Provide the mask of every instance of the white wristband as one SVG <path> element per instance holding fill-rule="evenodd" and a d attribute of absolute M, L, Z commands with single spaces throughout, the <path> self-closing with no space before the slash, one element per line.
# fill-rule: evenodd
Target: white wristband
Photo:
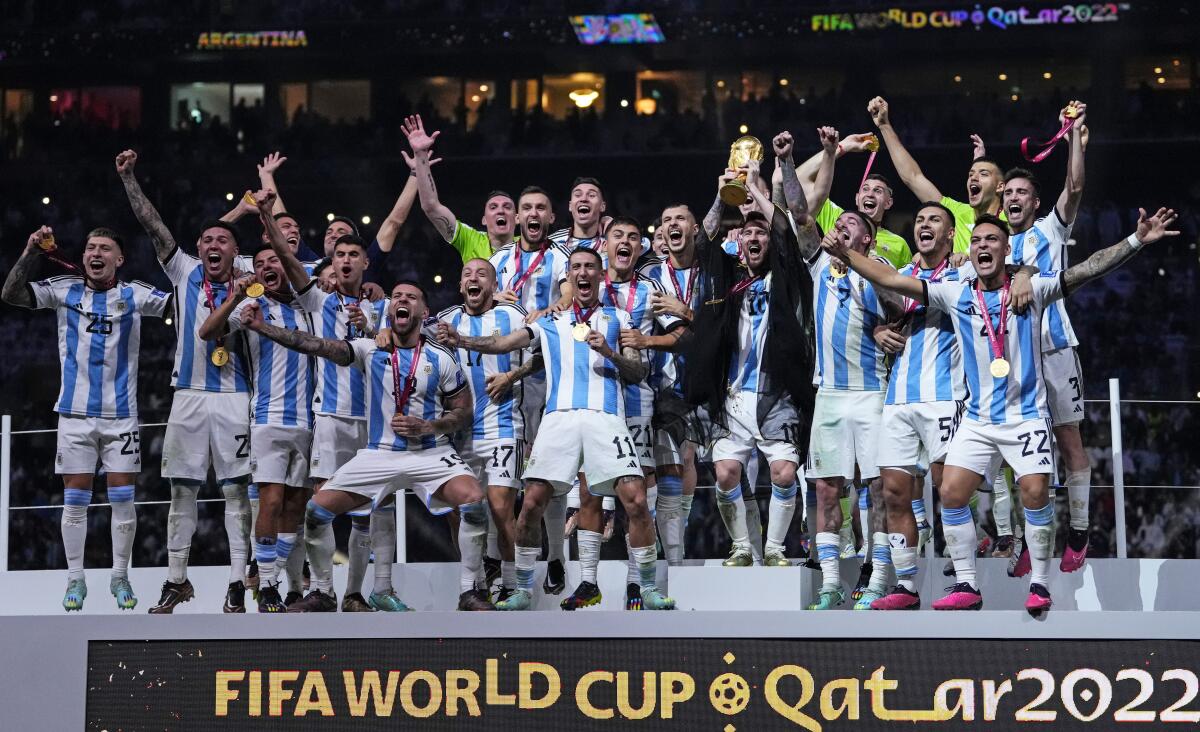
<path fill-rule="evenodd" d="M 1139 240 L 1137 239 L 1136 234 L 1132 234 L 1128 236 L 1127 241 L 1131 248 L 1137 250 L 1144 244 Z"/>

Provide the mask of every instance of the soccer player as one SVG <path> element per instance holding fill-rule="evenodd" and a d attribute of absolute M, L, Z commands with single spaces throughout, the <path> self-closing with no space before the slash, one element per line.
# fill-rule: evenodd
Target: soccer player
<path fill-rule="evenodd" d="M 207 342 L 198 335 L 206 316 L 229 298 L 238 250 L 237 234 L 231 225 L 216 220 L 202 224 L 197 244 L 199 259 L 181 251 L 153 205 L 148 201 L 135 176 L 136 152 L 127 149 L 116 157 L 116 167 L 136 218 L 152 240 L 158 259 L 173 285 L 178 336 L 172 379 L 175 391 L 163 446 L 161 475 L 171 481 L 171 503 L 168 521 L 168 575 L 158 604 L 148 611 L 154 614 L 170 614 L 178 604 L 190 600 L 195 592 L 185 573 L 197 518 L 197 494 L 211 466 L 225 498 L 225 524 L 231 561 L 230 578 L 223 609 L 227 613 L 245 613 L 245 575 L 251 514 L 246 486 L 249 481 L 249 380 L 238 337 Z M 237 260 L 239 270 L 248 270 L 244 258 Z"/>
<path fill-rule="evenodd" d="M 467 462 L 487 491 L 487 498 L 497 536 L 497 546 L 501 560 L 501 589 L 499 599 L 506 599 L 516 589 L 516 573 L 514 561 L 515 499 L 521 484 L 521 470 L 524 460 L 526 438 L 521 407 L 523 378 L 541 367 L 541 359 L 531 357 L 523 351 L 493 355 L 476 353 L 460 348 L 456 354 L 470 389 L 474 408 L 474 420 L 470 431 L 456 439 L 459 454 Z M 478 258 L 468 261 L 462 268 L 459 291 L 465 302 L 442 311 L 437 318 L 459 331 L 474 335 L 507 335 L 524 327 L 527 313 L 518 304 L 498 303 L 493 299 L 496 289 L 496 271 L 486 259 Z"/>
<path fill-rule="evenodd" d="M 87 534 L 87 515 L 98 460 L 107 476 L 107 496 L 112 509 L 110 527 L 113 556 L 110 590 L 120 609 L 133 609 L 138 603 L 127 576 L 136 525 L 133 484 L 140 469 L 140 435 L 137 417 L 137 380 L 141 317 L 162 317 L 168 312 L 171 296 L 144 283 L 119 281 L 117 271 L 124 263 L 122 238 L 112 229 L 100 227 L 87 233 L 79 274 L 63 275 L 31 283 L 28 278 L 44 246 L 54 248 L 53 229 L 44 225 L 30 235 L 24 252 L 8 273 L 1 295 L 8 304 L 33 309 L 54 309 L 57 318 L 61 384 L 54 410 L 59 414 L 55 469 L 64 479 L 64 502 L 61 529 L 68 567 L 68 582 L 62 605 L 66 611 L 81 611 L 87 592 L 84 571 L 84 551 Z"/>
<path fill-rule="evenodd" d="M 590 177 L 577 177 L 572 185 L 568 206 L 572 221 L 571 226 L 553 232 L 549 237 L 550 241 L 568 255 L 577 248 L 583 246 L 599 252 L 604 248 L 605 219 L 606 203 L 599 181 Z"/>
<path fill-rule="evenodd" d="M 277 237 L 271 237 L 272 248 L 278 256 L 291 285 L 296 291 L 296 302 L 312 316 L 316 335 L 325 339 L 350 340 L 360 337 L 373 337 L 383 319 L 387 301 L 368 303 L 362 296 L 362 276 L 368 265 L 365 243 L 357 236 L 350 234 L 341 237 L 334 247 L 332 264 L 336 285 L 332 292 L 325 292 L 316 287 L 317 279 L 309 279 L 303 267 Z M 337 469 L 351 459 L 368 442 L 366 386 L 361 370 L 347 367 L 330 359 L 316 365 L 316 384 L 313 402 L 315 417 L 309 472 L 318 493 Z M 396 538 L 396 518 L 392 502 L 387 500 L 381 505 L 350 509 L 351 527 L 347 588 L 342 603 L 342 612 L 404 611 L 403 605 L 392 590 L 391 580 Z M 370 598 L 363 598 L 361 587 L 371 553 L 375 556 L 375 580 Z M 336 600 L 319 596 L 311 605 L 318 610 L 336 609 Z M 320 587 L 328 587 L 332 579 L 322 577 Z"/>
<path fill-rule="evenodd" d="M 943 195 L 940 189 L 926 178 L 920 167 L 908 152 L 890 122 L 888 103 L 882 97 L 876 97 L 868 103 L 868 111 L 879 131 L 892 162 L 903 182 L 920 201 L 937 201 L 949 209 L 955 214 L 955 252 L 965 253 L 969 250 L 971 230 L 978 215 L 989 214 L 1003 216 L 1001 209 L 1001 192 L 1004 186 L 1002 169 L 996 161 L 986 156 L 976 157 L 971 164 L 967 177 L 967 199 L 965 203 Z"/>
<path fill-rule="evenodd" d="M 506 353 L 531 345 L 542 353 L 547 373 L 546 415 L 537 433 L 525 475 L 525 493 L 516 533 L 517 592 L 496 606 L 502 610 L 526 610 L 532 606 L 534 568 L 540 550 L 542 514 L 551 494 L 566 495 L 581 467 L 593 495 L 617 495 L 626 509 L 633 554 L 639 564 L 643 610 L 671 610 L 675 603 L 656 588 L 656 552 L 654 528 L 646 501 L 646 489 L 635 446 L 625 422 L 621 385 L 645 379 L 648 369 L 638 350 L 618 345 L 620 329 L 629 327 L 629 313 L 600 300 L 602 264 L 600 254 L 582 247 L 571 254 L 569 262 L 574 294 L 570 312 L 549 314 L 506 336 L 471 337 L 454 330 L 447 323 L 439 323 L 439 339 L 451 346 L 484 353 Z"/>
<path fill-rule="evenodd" d="M 426 133 L 419 114 L 405 118 L 402 129 L 413 152 L 411 156 L 401 151 L 413 177 L 417 182 L 421 205 L 427 217 L 444 240 L 458 251 L 464 263 L 475 258 L 488 259 L 496 252 L 513 242 L 516 225 L 516 202 L 509 194 L 499 190 L 490 192 L 485 201 L 482 223 L 484 231 L 480 232 L 458 219 L 439 199 L 436 186 L 430 168 L 437 159 L 431 159 L 432 147 L 440 132 Z"/>
<path fill-rule="evenodd" d="M 1091 470 L 1090 461 L 1083 445 L 1079 425 L 1084 416 L 1082 401 L 1083 382 L 1079 360 L 1075 351 L 1078 341 L 1071 325 L 1064 301 L 1060 299 L 1047 306 L 1041 320 L 1042 359 L 1047 401 L 1054 429 L 1055 443 L 1066 467 L 1070 517 L 1069 534 L 1059 569 L 1071 573 L 1082 567 L 1087 556 Z M 1059 115 L 1060 125 L 1066 121 L 1068 113 L 1077 115 L 1070 132 L 1066 182 L 1051 213 L 1038 218 L 1041 203 L 1039 183 L 1030 171 L 1020 168 L 1009 170 L 1004 177 L 1003 207 L 1012 231 L 1010 263 L 1034 266 L 1045 272 L 1065 270 L 1070 232 L 1079 206 L 1084 184 L 1084 151 L 1081 132 L 1086 115 L 1086 104 L 1073 100 Z M 1029 569 L 1027 544 L 1013 574 L 1023 576 Z"/>
<path fill-rule="evenodd" d="M 607 306 L 617 307 L 629 315 L 629 326 L 620 332 L 620 345 L 638 350 L 673 348 L 684 322 L 673 315 L 654 316 L 651 305 L 653 293 L 661 291 L 657 282 L 639 277 L 634 269 L 642 248 L 641 228 L 637 220 L 619 215 L 611 221 L 604 235 L 607 257 L 601 301 Z M 594 495 L 581 484 L 577 539 L 582 580 L 578 589 L 561 603 L 561 607 L 570 610 L 597 604 L 601 596 L 596 580 L 604 523 L 600 496 Z M 652 425 L 655 392 L 646 379 L 623 386 L 625 418 L 647 486 L 648 506 L 653 507 L 656 500 L 654 438 Z M 627 536 L 630 564 L 626 590 L 626 609 L 639 609 L 641 600 L 640 569 L 634 558 L 632 540 Z M 668 492 L 678 498 L 682 487 L 679 477 L 668 481 Z M 681 470 L 677 456 L 673 463 L 677 475 Z M 656 325 L 663 333 L 655 336 Z"/>
<path fill-rule="evenodd" d="M 955 281 L 932 282 L 900 274 L 884 264 L 871 261 L 834 237 L 824 240 L 827 250 L 878 286 L 890 289 L 951 317 L 962 356 L 968 394 L 965 417 L 952 439 L 942 480 L 943 528 L 958 580 L 949 595 L 932 604 L 938 610 L 979 609 L 983 601 L 975 580 L 976 531 L 967 505 L 971 495 L 1000 458 L 1015 471 L 1025 509 L 1025 534 L 1031 558 L 1030 592 L 1024 607 L 1035 616 L 1049 610 L 1052 603 L 1048 587 L 1050 561 L 1053 551 L 1053 505 L 1048 501 L 1051 470 L 1051 431 L 1042 369 L 1040 323 L 1049 304 L 1071 293 L 1084 284 L 1111 272 L 1145 245 L 1179 232 L 1167 231 L 1177 218 L 1175 212 L 1164 208 L 1149 216 L 1141 210 L 1135 234 L 1063 272 L 1043 272 L 1033 279 L 1032 302 L 1022 315 L 1010 307 L 1011 269 L 1003 263 L 1010 252 L 1008 225 L 993 215 L 978 217 L 971 238 L 971 262 L 974 272 Z"/>
<path fill-rule="evenodd" d="M 448 436 L 471 425 L 473 414 L 472 396 L 453 353 L 421 336 L 421 323 L 428 314 L 424 290 L 414 283 L 399 283 L 392 289 L 388 315 L 395 349 L 380 349 L 372 338 L 327 339 L 265 323 L 256 304 L 247 305 L 242 314 L 243 326 L 287 347 L 363 372 L 369 416 L 367 422 L 368 442 L 310 499 L 305 514 L 307 548 L 316 590 L 288 608 L 289 612 L 331 612 L 335 605 L 331 586 L 333 543 L 332 521 L 336 516 L 369 503 L 377 506 L 403 486 L 419 497 L 433 515 L 443 515 L 457 508 L 462 519 L 457 538 L 461 559 L 459 610 L 493 610 L 485 591 L 474 586 L 481 571 L 487 524 L 483 490 L 464 460 L 453 449 Z"/>
<path fill-rule="evenodd" d="M 313 379 L 311 359 L 250 332 L 247 336 L 248 354 L 253 381 L 251 397 L 251 470 L 260 499 L 255 528 L 255 556 L 259 569 L 258 610 L 265 613 L 278 613 L 287 610 L 279 591 L 278 567 L 288 562 L 303 512 L 312 434 L 311 402 Z M 313 333 L 311 315 L 297 306 L 278 257 L 271 248 L 262 249 L 254 255 L 255 278 L 241 278 L 233 284 L 233 295 L 214 311 L 200 328 L 200 336 L 210 341 L 243 330 L 242 313 L 251 302 L 255 303 L 263 320 L 283 328 Z M 271 220 L 272 196 L 260 191 L 256 196 L 265 222 Z M 252 281 L 261 286 L 261 295 L 252 298 L 246 293 Z M 293 584 L 292 591 L 298 593 L 301 587 Z"/>

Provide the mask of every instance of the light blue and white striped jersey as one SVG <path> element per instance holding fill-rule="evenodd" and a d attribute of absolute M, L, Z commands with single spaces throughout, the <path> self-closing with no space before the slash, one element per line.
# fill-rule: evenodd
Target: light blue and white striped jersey
<path fill-rule="evenodd" d="M 915 302 L 916 306 L 906 318 L 903 331 L 907 337 L 905 347 L 896 357 L 889 376 L 885 404 L 894 405 L 922 402 L 955 401 L 966 398 L 961 353 L 950 316 Z M 912 277 L 916 268 L 916 276 L 924 281 L 957 281 L 960 271 L 953 269 L 944 269 L 936 279 L 932 279 L 935 269 L 917 268 L 911 262 L 898 271 L 903 275 Z M 903 302 L 906 309 L 915 303 L 905 298 Z"/>
<path fill-rule="evenodd" d="M 245 335 L 247 342 L 252 384 L 250 404 L 251 410 L 251 424 L 311 428 L 313 423 L 311 404 L 314 388 L 314 358 L 287 348 L 253 331 L 246 330 Z M 312 316 L 295 303 L 283 303 L 264 295 L 256 299 L 247 299 L 235 307 L 228 320 L 229 331 L 233 333 L 244 330 L 241 315 L 246 306 L 251 302 L 258 303 L 263 321 L 270 325 L 290 330 L 313 333 Z"/>
<path fill-rule="evenodd" d="M 487 393 L 486 384 L 487 377 L 512 370 L 520 366 L 528 356 L 524 349 L 513 353 L 490 355 L 459 348 L 456 355 L 472 392 L 474 404 L 474 423 L 470 433 L 473 439 L 525 438 L 522 410 L 522 382 L 518 380 L 500 403 L 494 403 Z M 461 334 L 474 337 L 496 335 L 503 336 L 525 328 L 526 311 L 518 305 L 499 304 L 481 315 L 470 315 L 462 304 L 439 312 L 438 320 L 449 323 Z"/>
<path fill-rule="evenodd" d="M 144 283 L 117 281 L 113 287 L 103 291 L 92 290 L 81 275 L 64 275 L 28 284 L 34 307 L 55 310 L 58 327 L 58 349 L 62 375 L 60 391 L 54 409 L 57 413 L 81 417 L 120 418 L 137 417 L 137 387 L 141 318 L 145 316 L 162 317 L 170 304 L 170 295 Z"/>
<path fill-rule="evenodd" d="M 408 438 L 396 435 L 391 428 L 391 421 L 396 412 L 395 378 L 391 353 L 378 349 L 373 339 L 359 338 L 350 341 L 355 360 L 351 366 L 365 375 L 368 409 L 368 449 L 404 452 L 425 450 L 449 444 L 449 436 L 442 434 L 428 435 L 418 438 Z M 413 386 L 403 414 L 431 421 L 442 416 L 445 411 L 444 401 L 468 386 L 454 355 L 447 348 L 423 338 Z M 402 389 L 410 371 L 417 348 L 397 349 L 399 381 Z"/>
<path fill-rule="evenodd" d="M 773 276 L 769 273 L 766 278 L 753 281 L 744 291 L 737 328 L 738 350 L 730 364 L 729 379 L 730 389 L 754 392 L 760 391 L 760 376 L 766 353 L 769 316 L 770 284 Z"/>
<path fill-rule="evenodd" d="M 297 294 L 296 302 L 311 315 L 315 334 L 322 338 L 340 340 L 353 340 L 362 334 L 350 326 L 348 312 L 345 306 L 350 303 L 358 303 L 375 329 L 385 320 L 387 300 L 364 303 L 357 298 L 336 292 L 327 293 L 317 288 L 315 278 Z M 323 358 L 316 366 L 316 385 L 312 405 L 316 413 L 355 419 L 365 419 L 367 415 L 363 375 L 359 370 L 340 366 Z"/>
<path fill-rule="evenodd" d="M 643 278 L 635 273 L 631 280 L 623 283 L 611 283 L 611 288 L 602 284 L 601 297 L 604 305 L 616 307 L 629 313 L 630 328 L 638 330 L 647 335 L 653 335 L 656 322 L 664 332 L 680 326 L 684 322 L 674 315 L 666 314 L 656 316 L 650 306 L 651 293 L 664 291 L 655 281 Z M 631 418 L 641 418 L 652 417 L 655 393 L 648 381 L 644 380 L 638 384 L 624 384 L 625 416 Z M 626 310 L 632 292 L 632 307 Z"/>
<path fill-rule="evenodd" d="M 560 285 L 566 276 L 568 256 L 555 246 L 548 243 L 545 254 L 534 271 L 525 279 L 518 298 L 520 305 L 530 312 L 546 309 L 559 300 L 560 294 Z M 495 252 L 489 260 L 497 271 L 497 290 L 512 290 L 518 277 L 524 275 L 538 258 L 541 251 L 526 252 L 514 243 L 509 243 Z"/>
<path fill-rule="evenodd" d="M 1010 373 L 1004 378 L 993 377 L 989 371 L 993 355 L 976 296 L 974 276 L 964 277 L 960 280 L 929 283 L 925 285 L 929 308 L 948 313 L 951 317 L 961 353 L 967 387 L 966 418 L 986 424 L 1007 424 L 1025 420 L 1049 418 L 1042 375 L 1041 340 L 1039 336 L 1039 322 L 1047 305 L 1063 297 L 1061 273 L 1055 272 L 1040 274 L 1032 278 L 1033 301 L 1024 315 L 1019 315 L 1007 308 L 1004 356 L 1010 364 Z M 983 292 L 989 318 L 998 336 L 1001 290 Z"/>
<path fill-rule="evenodd" d="M 697 262 L 692 268 L 673 270 L 673 276 L 666 257 L 651 260 L 638 269 L 638 275 L 655 282 L 667 293 L 680 300 L 695 312 L 699 310 L 702 303 L 702 293 L 701 270 Z"/>
<path fill-rule="evenodd" d="M 589 347 L 587 343 L 574 340 L 572 330 L 575 323 L 573 310 L 547 315 L 531 324 L 533 350 L 543 355 L 547 377 L 546 415 L 554 411 L 589 410 L 607 413 L 624 418 L 625 412 L 621 378 L 616 365 Z M 621 309 L 604 304 L 589 315 L 587 322 L 593 330 L 603 334 L 610 348 L 615 352 L 620 352 L 619 329 L 630 327 L 629 315 Z"/>
<path fill-rule="evenodd" d="M 171 383 L 177 389 L 190 389 L 211 392 L 249 392 L 249 384 L 240 335 L 225 338 L 223 345 L 230 357 L 224 366 L 213 365 L 211 357 L 219 343 L 206 341 L 200 337 L 198 331 L 211 313 L 206 293 L 204 271 L 199 259 L 176 248 L 161 265 L 173 285 L 177 342 Z M 225 301 L 228 291 L 228 283 L 210 282 L 214 308 Z M 248 258 L 238 257 L 235 261 L 235 268 L 244 272 L 253 272 L 252 264 L 247 268 Z"/>
<path fill-rule="evenodd" d="M 813 380 L 814 385 L 825 389 L 867 391 L 881 391 L 887 388 L 887 372 L 884 353 L 874 341 L 874 329 L 887 318 L 874 286 L 853 270 L 841 278 L 833 277 L 830 270 L 832 259 L 823 249 L 809 264 L 813 285 L 815 336 L 817 355 Z M 878 261 L 887 261 L 875 256 Z"/>
<path fill-rule="evenodd" d="M 561 252 L 569 257 L 570 253 L 581 246 L 602 253 L 604 246 L 604 237 L 601 233 L 589 238 L 579 238 L 571 235 L 571 227 L 566 227 L 551 233 L 548 238 L 552 245 L 558 248 Z"/>
<path fill-rule="evenodd" d="M 1067 248 L 1072 225 L 1062 223 L 1055 207 L 1047 216 L 1037 219 L 1031 228 L 1010 237 L 1011 252 L 1005 263 L 1036 266 L 1040 272 L 1063 271 L 1067 268 Z M 1041 331 L 1042 349 L 1047 352 L 1079 345 L 1067 312 L 1065 299 L 1059 299 L 1047 307 L 1042 318 Z"/>

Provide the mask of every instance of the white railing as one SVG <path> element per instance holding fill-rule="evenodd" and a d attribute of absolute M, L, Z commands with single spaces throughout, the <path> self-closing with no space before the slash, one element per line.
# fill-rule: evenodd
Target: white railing
<path fill-rule="evenodd" d="M 1124 475 L 1121 404 L 1159 404 L 1200 405 L 1198 401 L 1158 400 L 1121 400 L 1119 379 L 1113 378 L 1109 381 L 1109 398 L 1105 400 L 1085 400 L 1086 403 L 1108 403 L 1110 415 L 1113 484 L 1109 486 L 1096 485 L 1092 488 L 1111 488 L 1114 492 L 1114 513 L 1116 554 L 1118 558 L 1128 558 L 1125 516 L 1125 479 Z M 0 418 L 0 572 L 8 571 L 8 558 L 10 519 L 11 511 L 57 509 L 62 505 L 50 504 L 10 507 L 12 461 L 12 436 L 56 433 L 57 429 L 44 429 L 12 431 L 12 416 L 3 414 Z M 407 491 L 397 491 L 397 561 L 403 564 L 406 560 L 405 510 L 406 502 L 400 494 Z M 136 500 L 137 506 L 168 505 L 170 500 Z M 1145 489 L 1190 488 L 1187 486 L 1135 485 L 1128 488 Z M 224 498 L 203 498 L 200 503 L 224 502 Z M 165 427 L 166 423 L 146 423 L 141 428 Z M 933 505 L 931 496 L 926 496 L 929 505 Z M 109 505 L 106 503 L 96 503 L 92 506 Z"/>

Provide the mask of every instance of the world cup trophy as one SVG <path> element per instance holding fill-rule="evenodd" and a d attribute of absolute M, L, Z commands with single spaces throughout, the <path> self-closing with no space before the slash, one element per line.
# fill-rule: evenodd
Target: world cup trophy
<path fill-rule="evenodd" d="M 739 138 L 732 143 L 728 163 L 728 168 L 735 170 L 745 167 L 752 160 L 760 162 L 764 159 L 764 150 L 762 142 L 754 136 L 746 135 Z M 737 177 L 723 185 L 719 192 L 722 202 L 731 206 L 739 206 L 747 200 L 746 173 L 741 171 Z"/>

